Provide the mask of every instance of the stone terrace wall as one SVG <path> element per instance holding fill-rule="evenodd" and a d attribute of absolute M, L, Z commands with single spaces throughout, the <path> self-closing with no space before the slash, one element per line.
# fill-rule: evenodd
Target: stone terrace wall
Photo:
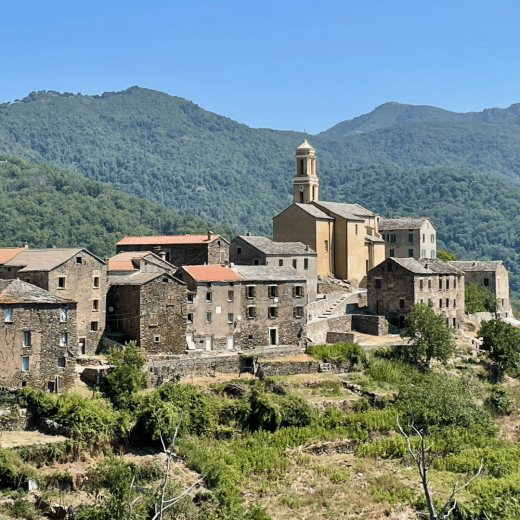
<path fill-rule="evenodd" d="M 352 330 L 352 315 L 343 315 L 343 316 L 320 320 L 307 324 L 307 337 L 312 340 L 313 343 L 318 344 L 327 343 L 327 334 L 330 332 L 347 332 Z"/>
<path fill-rule="evenodd" d="M 383 316 L 363 315 L 352 315 L 352 330 L 372 335 L 387 335 L 389 332 L 389 325 L 387 320 Z"/>
<path fill-rule="evenodd" d="M 318 361 L 271 361 L 262 363 L 260 369 L 265 377 L 276 376 L 302 374 L 310 374 L 319 372 L 320 362 Z M 344 363 L 340 365 L 331 365 L 331 373 L 342 373 L 350 371 L 352 366 L 350 363 Z"/>
<path fill-rule="evenodd" d="M 356 337 L 354 333 L 350 332 L 327 332 L 326 343 L 332 344 L 337 343 L 351 343 L 355 342 Z"/>

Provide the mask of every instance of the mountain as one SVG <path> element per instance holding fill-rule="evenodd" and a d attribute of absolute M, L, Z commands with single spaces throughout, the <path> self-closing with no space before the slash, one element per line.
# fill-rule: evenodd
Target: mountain
<path fill-rule="evenodd" d="M 393 102 L 388 102 L 377 107 L 372 111 L 352 119 L 340 122 L 329 129 L 318 134 L 324 136 L 341 136 L 358 133 L 370 132 L 379 129 L 425 121 L 439 121 L 485 123 L 513 119 L 520 116 L 520 104 L 514 104 L 505 109 L 498 108 L 486 109 L 481 112 L 458 113 L 427 105 L 412 105 Z"/>
<path fill-rule="evenodd" d="M 52 162 L 81 174 L 91 180 L 109 183 L 117 190 L 166 206 L 182 215 L 195 214 L 205 221 L 219 222 L 241 231 L 271 234 L 271 218 L 291 203 L 294 168 L 294 150 L 305 136 L 300 133 L 251 128 L 205 110 L 190 101 L 151 90 L 133 87 L 123 91 L 94 96 L 52 92 L 34 92 L 19 102 L 0 104 L 0 152 L 19 156 L 39 164 Z M 495 109 L 463 119 L 443 120 L 437 119 L 390 126 L 358 134 L 331 136 L 324 133 L 309 138 L 317 152 L 320 195 L 323 200 L 357 202 L 382 215 L 430 215 L 438 230 L 439 244 L 453 250 L 460 258 L 505 259 L 511 272 L 512 290 L 520 295 L 519 223 L 520 177 L 520 117 L 515 116 L 519 105 L 503 110 Z M 392 108 L 394 120 L 405 120 L 416 107 L 405 105 Z"/>
<path fill-rule="evenodd" d="M 84 247 L 102 258 L 115 255 L 115 243 L 124 236 L 159 233 L 204 233 L 211 229 L 229 237 L 231 230 L 210 224 L 195 216 L 180 216 L 171 210 L 113 189 L 110 185 L 88 180 L 81 176 L 49 165 L 36 165 L 19 158 L 0 158 L 0 226 L 1 246 L 18 246 L 27 241 L 31 247 Z"/>

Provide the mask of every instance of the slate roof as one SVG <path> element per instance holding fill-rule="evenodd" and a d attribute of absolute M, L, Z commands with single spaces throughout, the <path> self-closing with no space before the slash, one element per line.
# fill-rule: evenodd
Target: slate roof
<path fill-rule="evenodd" d="M 301 242 L 275 242 L 266 237 L 256 236 L 238 236 L 244 241 L 248 243 L 259 251 L 267 255 L 308 255 L 316 256 L 315 252 L 307 246 Z"/>
<path fill-rule="evenodd" d="M 172 279 L 179 283 L 184 284 L 181 281 L 176 279 L 172 276 L 166 273 L 162 272 L 154 272 L 146 273 L 139 271 L 127 276 L 115 279 L 112 283 L 112 285 L 143 285 L 160 277 L 167 277 Z"/>
<path fill-rule="evenodd" d="M 231 269 L 220 265 L 200 265 L 198 266 L 183 266 L 182 269 L 186 271 L 195 281 L 240 281 L 243 279 Z"/>
<path fill-rule="evenodd" d="M 378 227 L 379 231 L 388 231 L 396 229 L 420 229 L 424 223 L 428 220 L 428 217 L 394 217 L 390 218 L 380 218 Z"/>
<path fill-rule="evenodd" d="M 429 259 L 421 258 L 423 259 L 405 258 L 392 258 L 390 259 L 414 274 L 426 274 L 424 275 L 433 274 L 462 274 L 460 270 L 438 259 Z"/>
<path fill-rule="evenodd" d="M 3 264 L 17 254 L 25 249 L 24 247 L 10 247 L 8 248 L 0 248 L 0 264 Z"/>
<path fill-rule="evenodd" d="M 310 214 L 311 215 L 316 218 L 328 220 L 334 220 L 334 219 L 318 208 L 312 204 L 308 204 L 296 203 L 294 205 Z"/>
<path fill-rule="evenodd" d="M 292 267 L 264 266 L 236 266 L 231 269 L 247 281 L 288 282 L 305 282 L 307 278 Z"/>
<path fill-rule="evenodd" d="M 448 263 L 454 267 L 462 271 L 473 272 L 492 272 L 497 270 L 499 266 L 504 263 L 501 261 L 449 261 Z"/>
<path fill-rule="evenodd" d="M 324 208 L 344 218 L 352 220 L 359 220 L 365 217 L 373 217 L 377 215 L 358 204 L 354 204 L 335 202 L 317 201 L 313 204 L 315 204 L 319 207 Z"/>
<path fill-rule="evenodd" d="M 0 280 L 0 304 L 23 303 L 59 304 L 65 304 L 74 301 L 56 296 L 49 292 L 34 285 L 16 279 L 14 280 Z"/>
<path fill-rule="evenodd" d="M 104 265 L 105 262 L 86 250 L 81 248 L 50 248 L 48 249 L 24 249 L 9 260 L 3 263 L 6 266 L 16 267 L 24 266 L 19 272 L 45 271 L 50 271 L 61 265 L 79 253 L 84 252 L 92 256 Z"/>
<path fill-rule="evenodd" d="M 373 242 L 386 242 L 381 238 L 379 238 L 374 235 L 370 235 L 366 234 L 364 239 Z"/>
<path fill-rule="evenodd" d="M 225 240 L 218 234 L 213 234 L 211 239 L 208 239 L 208 234 L 198 235 L 186 234 L 188 235 L 148 236 L 136 236 L 126 237 L 119 241 L 116 245 L 157 245 L 180 244 L 209 243 L 218 238 Z"/>

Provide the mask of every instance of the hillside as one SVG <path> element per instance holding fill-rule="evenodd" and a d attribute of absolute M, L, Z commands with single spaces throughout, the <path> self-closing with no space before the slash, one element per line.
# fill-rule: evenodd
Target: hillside
<path fill-rule="evenodd" d="M 110 185 L 86 180 L 82 176 L 47 165 L 36 165 L 17 158 L 0 158 L 0 226 L 1 246 L 17 246 L 27 241 L 31 247 L 84 247 L 102 258 L 115 254 L 115 243 L 125 235 L 136 234 L 206 232 L 210 227 L 229 236 L 229 228 L 216 227 L 197 217 L 189 216 L 180 216 L 171 210 L 113 189 Z"/>
<path fill-rule="evenodd" d="M 111 183 L 114 188 L 168 207 L 182 215 L 195 214 L 205 220 L 232 225 L 237 231 L 271 234 L 271 218 L 291 203 L 291 183 L 294 170 L 294 149 L 301 141 L 303 134 L 265 129 L 253 129 L 202 109 L 190 101 L 151 90 L 133 87 L 124 91 L 95 96 L 34 92 L 20 102 L 0 104 L 0 152 L 19 155 L 38 163 L 52 162 L 80 173 L 92 180 Z M 505 259 L 512 272 L 512 290 L 520 295 L 517 222 L 520 179 L 520 119 L 515 115 L 520 107 L 514 105 L 506 110 L 495 109 L 460 120 L 430 120 L 392 126 L 360 134 L 334 137 L 322 134 L 309 138 L 317 151 L 322 200 L 357 202 L 382 215 L 415 214 L 432 216 L 438 229 L 440 245 L 452 250 L 461 258 Z M 394 108 L 394 119 L 405 120 L 416 107 L 400 105 Z"/>

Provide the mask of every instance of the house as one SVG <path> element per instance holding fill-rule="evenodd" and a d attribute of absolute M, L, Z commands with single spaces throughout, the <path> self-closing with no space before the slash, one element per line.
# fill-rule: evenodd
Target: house
<path fill-rule="evenodd" d="M 476 283 L 485 287 L 495 294 L 498 300 L 499 309 L 504 317 L 513 317 L 512 311 L 509 298 L 509 273 L 503 261 L 450 261 L 449 264 L 454 268 L 459 269 L 465 273 L 465 284 Z"/>
<path fill-rule="evenodd" d="M 308 293 L 308 301 L 312 303 L 316 298 L 317 280 L 317 253 L 301 242 L 274 242 L 267 237 L 255 236 L 248 234 L 244 236 L 238 236 L 231 242 L 230 249 L 230 263 L 237 265 L 252 265 L 287 266 L 292 267 L 305 276 L 307 281 Z"/>
<path fill-rule="evenodd" d="M 107 336 L 116 338 L 122 342 L 127 341 L 134 341 L 148 353 L 172 353 L 185 350 L 186 320 L 186 285 L 168 273 L 160 271 L 152 272 L 145 272 L 137 271 L 126 276 L 113 277 L 107 297 Z"/>
<path fill-rule="evenodd" d="M 342 279 L 348 279 L 364 287 L 367 272 L 382 261 L 385 256 L 385 243 L 378 231 L 378 215 L 357 204 L 319 201 L 319 180 L 316 174 L 316 156 L 314 148 L 305 140 L 296 150 L 296 175 L 293 179 L 293 204 L 273 218 L 273 238 L 275 242 L 301 242 L 317 253 L 317 276 L 333 275 Z"/>
<path fill-rule="evenodd" d="M 243 349 L 262 346 L 287 345 L 298 345 L 306 338 L 306 306 L 308 301 L 307 280 L 300 272 L 291 267 L 269 266 L 236 266 L 231 269 L 242 278 L 240 290 L 240 300 L 241 304 L 240 319 L 235 332 L 236 341 Z"/>
<path fill-rule="evenodd" d="M 205 265 L 201 266 L 182 266 L 175 275 L 187 284 L 186 343 L 188 350 L 198 349 L 207 351 L 216 350 L 233 350 L 237 347 L 235 335 L 239 328 L 242 310 L 241 303 L 241 287 L 242 277 L 229 268 L 218 265 Z"/>
<path fill-rule="evenodd" d="M 46 290 L 60 298 L 77 301 L 77 334 L 80 354 L 93 353 L 97 350 L 104 330 L 107 274 L 106 263 L 85 249 L 79 248 L 66 248 L 32 249 L 25 247 L 12 256 L 13 249 L 0 249 L 0 278 L 5 280 L 18 278 Z"/>
<path fill-rule="evenodd" d="M 53 294 L 36 286 L 17 279 L 0 281 L 0 311 L 2 332 L 0 336 L 0 362 L 2 366 L 0 377 L 0 384 L 10 387 L 29 386 L 51 392 L 56 392 L 73 387 L 75 375 L 75 359 L 77 355 L 77 323 L 76 302 Z"/>
<path fill-rule="evenodd" d="M 116 244 L 117 252 L 151 251 L 175 266 L 225 264 L 229 262 L 229 242 L 219 234 L 208 231 L 207 235 L 196 235 L 148 236 L 125 237 Z"/>
<path fill-rule="evenodd" d="M 412 305 L 419 303 L 431 305 L 437 314 L 445 315 L 447 325 L 451 327 L 457 327 L 464 321 L 464 273 L 459 269 L 437 259 L 389 258 L 368 272 L 367 281 L 367 296 L 368 308 L 372 313 L 387 316 L 389 320 L 400 327 L 404 326 L 404 318 L 410 311 Z"/>
<path fill-rule="evenodd" d="M 379 231 L 385 241 L 385 257 L 414 258 L 436 258 L 437 248 L 437 232 L 435 227 L 428 217 L 401 217 L 385 218 L 381 217 L 379 221 Z"/>
<path fill-rule="evenodd" d="M 165 272 L 172 275 L 176 272 L 177 268 L 154 253 L 149 251 L 140 251 L 138 252 L 123 252 L 111 257 L 108 261 L 108 284 L 110 285 L 113 280 L 133 274 L 137 272 Z"/>

